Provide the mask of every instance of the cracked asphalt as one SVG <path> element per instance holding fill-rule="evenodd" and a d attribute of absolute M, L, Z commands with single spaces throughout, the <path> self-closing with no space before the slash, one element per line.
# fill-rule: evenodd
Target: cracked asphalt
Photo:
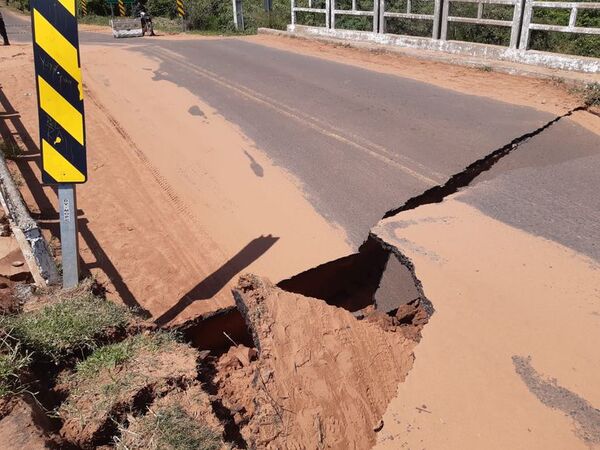
<path fill-rule="evenodd" d="M 85 32 L 80 34 L 82 43 L 104 43 L 123 45 L 159 61 L 161 66 L 154 74 L 155 80 L 168 80 L 188 90 L 208 103 L 227 119 L 236 124 L 277 164 L 290 171 L 301 183 L 306 195 L 323 216 L 345 229 L 352 244 L 357 247 L 363 242 L 369 230 L 385 213 L 436 185 L 440 185 L 472 163 L 524 134 L 535 130 L 555 118 L 550 114 L 524 107 L 459 93 L 421 82 L 268 47 L 239 39 L 181 40 L 140 39 L 117 41 L 107 35 Z M 486 190 L 486 195 L 478 197 L 476 189 L 468 198 L 473 205 L 507 223 L 553 240 L 598 259 L 600 197 L 596 195 L 600 165 L 600 137 L 566 118 L 525 143 L 470 184 Z M 7 14 L 8 29 L 15 41 L 31 39 L 25 21 Z M 249 159 L 249 165 L 258 177 L 260 173 Z"/>

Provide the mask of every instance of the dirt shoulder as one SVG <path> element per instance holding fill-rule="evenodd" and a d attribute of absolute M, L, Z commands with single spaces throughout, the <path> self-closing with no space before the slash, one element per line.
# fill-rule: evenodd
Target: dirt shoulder
<path fill-rule="evenodd" d="M 199 99 L 167 82 L 153 80 L 156 63 L 121 49 L 112 48 L 110 58 L 103 47 L 82 46 L 87 123 L 89 182 L 78 189 L 82 256 L 92 274 L 108 284 L 109 296 L 147 311 L 163 323 L 210 312 L 233 303 L 229 290 L 240 270 L 250 269 L 279 280 L 350 252 L 344 232 L 321 217 L 304 197 L 298 183 L 282 169 L 273 165 L 267 157 L 235 127 Z M 51 238 L 57 236 L 56 195 L 53 189 L 39 186 L 37 114 L 31 45 L 14 45 L 0 49 L 0 58 L 3 69 L 2 91 L 19 114 L 26 134 L 22 139 L 30 157 L 19 164 L 23 180 L 22 190 L 27 202 Z M 262 171 L 263 176 L 256 175 L 247 154 Z M 162 96 L 155 96 L 158 87 Z"/>

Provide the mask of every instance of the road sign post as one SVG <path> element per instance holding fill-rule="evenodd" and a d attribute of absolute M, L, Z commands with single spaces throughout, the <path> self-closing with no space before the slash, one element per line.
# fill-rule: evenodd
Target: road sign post
<path fill-rule="evenodd" d="M 63 283 L 63 287 L 68 288 L 76 286 L 79 280 L 79 253 L 78 236 L 77 215 L 76 188 L 76 184 L 63 184 L 58 186 L 58 191 L 60 214 L 60 230 L 62 255 Z"/>
<path fill-rule="evenodd" d="M 75 0 L 31 0 L 34 57 L 40 133 L 40 146 L 42 154 L 42 180 L 43 184 L 58 185 L 63 275 L 63 288 L 69 288 L 76 286 L 79 280 L 79 261 L 75 185 L 87 181 L 86 145 L 83 100 Z"/>
<path fill-rule="evenodd" d="M 185 15 L 185 11 L 184 4 L 183 0 L 176 0 L 176 4 L 177 12 L 178 16 L 181 18 L 182 24 L 182 31 L 185 32 L 186 30 Z"/>

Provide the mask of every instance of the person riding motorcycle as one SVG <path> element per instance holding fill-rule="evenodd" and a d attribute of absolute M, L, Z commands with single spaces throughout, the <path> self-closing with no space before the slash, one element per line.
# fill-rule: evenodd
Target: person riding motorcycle
<path fill-rule="evenodd" d="M 132 11 L 133 17 L 137 18 L 137 17 L 141 18 L 142 29 L 144 34 L 149 31 L 151 36 L 155 36 L 153 28 L 152 18 L 148 13 L 143 3 L 139 0 L 133 5 Z"/>

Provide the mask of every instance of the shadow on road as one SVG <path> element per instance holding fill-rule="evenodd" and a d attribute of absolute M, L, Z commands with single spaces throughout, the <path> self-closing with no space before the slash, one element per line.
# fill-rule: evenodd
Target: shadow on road
<path fill-rule="evenodd" d="M 204 279 L 188 292 L 179 299 L 177 303 L 159 317 L 155 322 L 160 326 L 164 325 L 172 320 L 176 317 L 186 308 L 196 301 L 206 300 L 211 298 L 215 295 L 234 277 L 241 271 L 269 250 L 280 238 L 270 235 L 257 237 L 251 241 L 217 270 Z"/>
<path fill-rule="evenodd" d="M 33 161 L 41 174 L 41 163 L 40 150 L 22 122 L 19 113 L 14 109 L 0 85 L 0 106 L 4 109 L 0 113 L 0 134 L 6 144 L 16 145 L 15 135 L 19 137 L 27 150 L 14 160 L 27 187 L 31 193 L 40 211 L 40 214 L 32 214 L 41 228 L 49 231 L 53 237 L 60 238 L 59 227 L 59 213 L 45 190 L 30 163 Z M 118 294 L 125 304 L 147 318 L 151 315 L 137 301 L 120 274 L 90 229 L 84 212 L 79 209 L 77 213 L 80 235 L 95 258 L 95 262 L 87 265 L 81 262 L 82 275 L 89 276 L 91 268 L 98 268 L 110 279 Z M 14 134 L 8 125 L 9 121 L 15 131 Z M 56 194 L 56 186 L 49 187 Z"/>

